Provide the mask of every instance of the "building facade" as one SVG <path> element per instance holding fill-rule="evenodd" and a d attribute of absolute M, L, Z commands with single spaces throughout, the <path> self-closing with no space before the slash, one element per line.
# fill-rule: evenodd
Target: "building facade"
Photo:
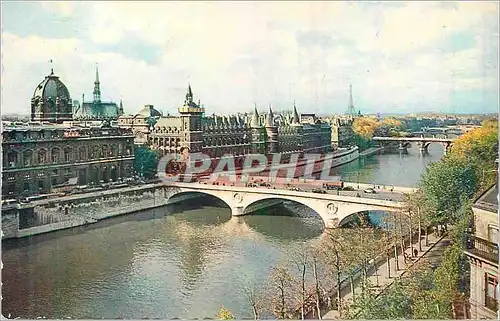
<path fill-rule="evenodd" d="M 93 101 L 85 101 L 85 97 L 83 95 L 81 104 L 77 101 L 73 101 L 74 111 L 73 119 L 83 121 L 99 121 L 106 120 L 108 121 L 117 120 L 119 116 L 124 114 L 123 104 L 121 100 L 119 106 L 115 103 L 111 101 L 106 102 L 101 100 L 101 93 L 98 67 L 96 67 L 96 76 L 94 84 L 93 97 Z"/>
<path fill-rule="evenodd" d="M 133 176 L 134 151 L 133 136 L 130 130 L 111 126 L 106 121 L 97 126 L 84 126 L 72 120 L 72 114 L 69 91 L 66 87 L 53 72 L 36 88 L 32 102 L 32 122 L 26 123 L 4 123 L 2 130 L 2 197 L 7 198 L 14 198 L 49 193 L 58 187 L 69 185 L 77 185 L 98 184 L 104 182 L 116 181 Z M 48 105 L 57 108 L 45 108 Z"/>
<path fill-rule="evenodd" d="M 284 114 L 274 114 L 271 107 L 267 113 L 259 113 L 256 107 L 251 115 L 247 113 L 239 113 L 232 115 L 215 115 L 205 116 L 205 109 L 198 100 L 196 104 L 190 85 L 186 94 L 184 104 L 178 110 L 180 116 L 163 116 L 149 104 L 136 115 L 121 116 L 118 120 L 118 126 L 133 130 L 136 144 L 146 144 L 162 154 L 179 152 L 182 147 L 189 147 L 191 152 L 202 152 L 214 158 L 219 158 L 225 154 L 244 155 L 252 153 L 281 154 L 289 154 L 293 152 L 323 153 L 331 151 L 331 129 L 329 124 L 320 120 L 313 114 L 305 114 L 299 115 L 295 106 L 292 113 Z"/>
<path fill-rule="evenodd" d="M 326 122 L 330 123 L 331 129 L 331 143 L 333 148 L 335 149 L 349 146 L 351 143 L 354 135 L 353 126 L 354 121 L 356 117 L 350 116 L 336 116 L 325 119 Z"/>
<path fill-rule="evenodd" d="M 469 259 L 470 265 L 470 319 L 497 319 L 498 315 L 498 297 L 499 293 L 498 282 L 499 257 L 498 244 L 499 227 L 498 206 L 498 185 L 495 185 L 477 200 L 473 207 L 474 219 L 474 230 L 472 234 L 468 235 L 466 250 L 465 252 Z"/>

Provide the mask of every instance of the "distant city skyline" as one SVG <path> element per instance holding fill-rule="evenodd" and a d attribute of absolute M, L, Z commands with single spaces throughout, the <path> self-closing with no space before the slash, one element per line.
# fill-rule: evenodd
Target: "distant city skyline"
<path fill-rule="evenodd" d="M 132 2 L 2 2 L 2 113 L 29 114 L 31 96 L 36 86 L 54 67 L 55 74 L 67 85 L 73 100 L 82 101 L 82 94 L 91 98 L 96 66 L 98 62 L 103 100 L 123 101 L 125 113 L 137 113 L 145 104 L 151 104 L 164 113 L 176 114 L 183 101 L 188 82 L 192 85 L 195 98 L 205 105 L 208 114 L 250 111 L 255 102 L 259 110 L 266 110 L 270 102 L 275 110 L 290 110 L 295 100 L 300 113 L 311 112 L 326 115 L 347 112 L 349 101 L 349 84 L 353 86 L 354 107 L 364 114 L 439 113 L 498 113 L 498 2 L 472 2 L 394 2 L 380 3 L 314 2 L 310 3 L 290 2 L 256 3 Z"/>

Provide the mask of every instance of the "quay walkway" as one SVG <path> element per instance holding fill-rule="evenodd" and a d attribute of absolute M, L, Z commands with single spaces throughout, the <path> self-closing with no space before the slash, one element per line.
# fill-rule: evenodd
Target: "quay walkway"
<path fill-rule="evenodd" d="M 451 238 L 449 233 L 440 237 L 433 233 L 428 236 L 428 243 L 426 247 L 425 243 L 425 239 L 422 237 L 422 252 L 419 252 L 417 257 L 412 260 L 408 260 L 406 264 L 404 262 L 404 255 L 411 258 L 411 247 L 406 248 L 404 254 L 400 252 L 398 258 L 400 270 L 395 271 L 395 259 L 391 256 L 390 265 L 391 274 L 389 278 L 387 267 L 387 259 L 378 265 L 377 271 L 373 268 L 368 271 L 368 281 L 376 287 L 372 288 L 379 294 L 392 285 L 398 279 L 406 273 L 408 269 L 424 257 L 429 260 L 432 266 L 438 266 L 442 259 L 442 254 L 447 246 L 451 244 Z M 343 305 L 351 303 L 353 299 L 349 281 L 345 281 L 342 285 L 341 293 Z M 322 312 L 322 319 L 339 319 L 339 314 L 337 310 L 324 309 Z M 354 281 L 355 294 L 359 295 L 361 291 L 361 277 L 358 276 Z M 418 249 L 418 241 L 415 241 L 413 247 Z M 378 287 L 377 285 L 377 279 L 378 277 Z"/>

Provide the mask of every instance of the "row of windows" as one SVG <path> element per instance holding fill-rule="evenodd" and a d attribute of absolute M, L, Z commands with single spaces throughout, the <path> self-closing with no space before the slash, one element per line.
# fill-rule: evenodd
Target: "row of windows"
<path fill-rule="evenodd" d="M 117 145 L 105 145 L 83 146 L 74 149 L 70 147 L 63 148 L 55 147 L 50 150 L 44 149 L 40 149 L 35 151 L 31 150 L 26 150 L 22 152 L 19 152 L 15 150 L 7 150 L 7 156 L 3 165 L 10 168 L 22 166 L 31 166 L 37 164 L 49 164 L 68 163 L 74 161 L 83 161 L 91 159 L 96 159 L 112 157 L 123 155 L 128 156 L 132 154 L 133 148 L 131 144 L 127 145 L 124 147 L 121 144 Z"/>

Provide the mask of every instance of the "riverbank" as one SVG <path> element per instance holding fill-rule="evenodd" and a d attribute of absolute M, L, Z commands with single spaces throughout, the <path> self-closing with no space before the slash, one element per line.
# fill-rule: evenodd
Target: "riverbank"
<path fill-rule="evenodd" d="M 53 198 L 35 201 L 30 203 L 11 204 L 2 208 L 2 240 L 23 238 L 92 224 L 111 218 L 174 204 L 186 201 L 194 203 L 205 195 L 197 193 L 177 193 L 175 188 L 166 187 L 162 182 L 137 186 Z M 247 209 L 247 214 L 283 204 L 282 200 L 268 199 L 257 203 Z"/>
<path fill-rule="evenodd" d="M 366 157 L 374 154 L 384 149 L 380 147 L 371 147 L 359 153 L 359 156 L 362 157 Z"/>

